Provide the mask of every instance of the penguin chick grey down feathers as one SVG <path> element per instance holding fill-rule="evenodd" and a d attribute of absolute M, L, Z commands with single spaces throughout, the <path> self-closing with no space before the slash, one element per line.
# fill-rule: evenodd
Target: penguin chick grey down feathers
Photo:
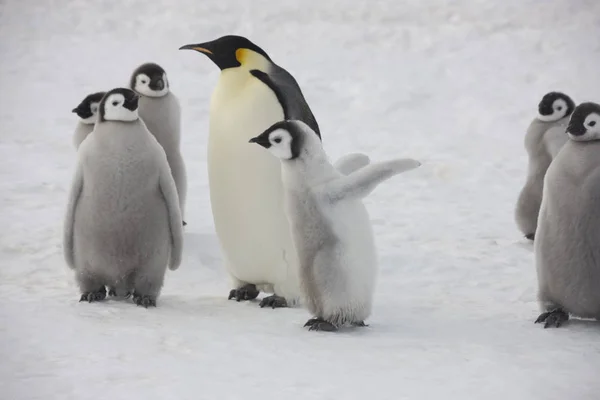
<path fill-rule="evenodd" d="M 377 259 L 370 220 L 362 199 L 372 192 L 377 185 L 395 175 L 419 167 L 420 162 L 410 159 L 401 159 L 371 164 L 346 175 L 337 171 L 329 162 L 320 141 L 309 126 L 301 121 L 281 121 L 273 125 L 260 135 L 250 140 L 266 149 L 281 160 L 285 210 L 290 223 L 294 244 L 298 255 L 300 284 L 307 307 L 315 317 L 306 323 L 310 330 L 336 331 L 343 324 L 364 326 L 364 320 L 370 315 L 377 270 Z"/>
<path fill-rule="evenodd" d="M 312 128 L 317 139 L 320 137 L 318 124 L 295 78 L 287 71 L 275 63 L 265 51 L 245 37 L 229 35 L 208 42 L 186 45 L 179 48 L 194 50 L 208 57 L 221 71 L 218 82 L 211 96 L 210 108 L 208 150 L 207 158 L 211 205 L 216 231 L 233 288 L 228 297 L 237 301 L 256 299 L 260 290 L 273 294 L 262 299 L 259 305 L 263 307 L 283 307 L 297 305 L 300 296 L 294 247 L 281 199 L 283 193 L 280 161 L 260 149 L 248 145 L 248 140 L 260 134 L 274 123 L 286 118 L 302 120 Z M 240 198 L 245 203 L 240 207 Z"/>
<path fill-rule="evenodd" d="M 77 169 L 72 184 L 64 225 L 64 254 L 68 266 L 74 269 L 81 293 L 81 300 L 96 301 L 104 299 L 106 295 L 105 285 L 115 289 L 121 294 L 133 293 L 137 305 L 154 306 L 161 290 L 167 263 L 172 271 L 179 267 L 182 255 L 183 237 L 181 217 L 175 184 L 170 172 L 165 152 L 138 117 L 138 95 L 129 89 L 117 88 L 106 93 L 99 106 L 99 118 L 93 135 L 89 136 L 79 148 Z"/>
<path fill-rule="evenodd" d="M 181 111 L 178 99 L 171 91 L 165 70 L 160 66 L 154 63 L 146 63 L 141 65 L 132 73 L 130 81 L 130 88 L 142 96 L 139 101 L 139 115 L 146 125 L 150 132 L 154 135 L 165 151 L 174 180 L 177 188 L 181 212 L 185 218 L 185 204 L 187 192 L 187 183 L 186 170 L 180 148 L 181 139 L 180 135 L 181 117 Z"/>
<path fill-rule="evenodd" d="M 85 97 L 77 107 L 72 110 L 72 112 L 78 115 L 80 119 L 78 122 L 73 138 L 73 144 L 77 150 L 83 141 L 93 131 L 97 118 L 99 103 L 106 92 L 96 92 Z"/>
<path fill-rule="evenodd" d="M 515 211 L 515 219 L 519 228 L 526 238 L 532 240 L 534 239 L 542 197 L 544 177 L 551 162 L 568 139 L 565 131 L 570 117 L 576 105 L 571 98 L 562 92 L 551 92 L 544 95 L 538 106 L 538 115 L 531 123 L 525 136 L 525 148 L 528 154 L 528 171 L 526 181 L 519 195 Z"/>
<path fill-rule="evenodd" d="M 544 323 L 544 327 L 559 326 L 569 319 L 569 314 L 584 318 L 600 318 L 600 232 L 600 105 L 593 103 L 582 103 L 575 109 L 568 124 L 567 133 L 570 139 L 565 145 L 549 167 L 545 179 L 543 196 L 534 248 L 538 281 L 538 297 L 542 313 L 535 322 Z"/>

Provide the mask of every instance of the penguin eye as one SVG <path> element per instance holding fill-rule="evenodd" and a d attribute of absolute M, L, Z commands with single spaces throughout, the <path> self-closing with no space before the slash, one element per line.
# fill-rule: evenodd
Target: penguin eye
<path fill-rule="evenodd" d="M 558 110 L 556 111 L 561 111 L 562 110 L 562 106 L 558 106 L 556 109 Z"/>
<path fill-rule="evenodd" d="M 114 106 L 118 106 L 119 104 L 119 102 L 117 101 L 113 101 L 112 104 Z"/>
<path fill-rule="evenodd" d="M 275 139 L 274 137 L 274 142 L 277 143 L 281 143 L 282 139 L 280 137 L 276 137 Z"/>
<path fill-rule="evenodd" d="M 594 127 L 596 125 L 596 121 L 590 121 L 588 124 L 589 127 Z"/>
<path fill-rule="evenodd" d="M 147 82 L 147 80 L 141 80 L 142 85 L 143 84 L 146 84 Z"/>

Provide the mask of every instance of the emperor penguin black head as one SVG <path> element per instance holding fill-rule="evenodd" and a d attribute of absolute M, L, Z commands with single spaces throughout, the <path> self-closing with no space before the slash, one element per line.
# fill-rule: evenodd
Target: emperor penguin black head
<path fill-rule="evenodd" d="M 208 57 L 222 70 L 238 67 L 244 65 L 252 57 L 252 53 L 256 53 L 260 55 L 270 62 L 272 61 L 265 51 L 245 37 L 233 35 L 227 35 L 212 41 L 202 43 L 185 45 L 179 48 L 179 50 L 188 49 L 194 50 L 203 53 Z"/>
<path fill-rule="evenodd" d="M 561 92 L 550 92 L 544 95 L 538 106 L 538 120 L 546 122 L 554 122 L 570 115 L 575 108 L 575 102 L 568 96 Z"/>
<path fill-rule="evenodd" d="M 575 141 L 588 141 L 600 139 L 600 105 L 596 103 L 586 102 L 576 107 L 569 121 L 567 129 L 567 133 L 570 138 Z"/>
<path fill-rule="evenodd" d="M 87 95 L 81 102 L 77 107 L 72 110 L 72 112 L 77 114 L 81 118 L 81 122 L 88 124 L 94 124 L 97 119 L 99 104 L 102 98 L 105 94 L 105 92 L 97 92 Z"/>
<path fill-rule="evenodd" d="M 169 92 L 169 85 L 166 73 L 162 67 L 155 63 L 144 63 L 135 69 L 131 76 L 130 83 L 130 88 L 139 94 L 150 97 L 161 97 L 165 95 Z"/>
<path fill-rule="evenodd" d="M 130 122 L 138 120 L 138 107 L 139 95 L 130 89 L 124 88 L 116 88 L 107 92 L 102 99 L 99 106 L 99 118 L 98 122 L 113 121 L 117 121 Z"/>
<path fill-rule="evenodd" d="M 249 140 L 250 143 L 255 143 L 265 148 L 275 156 L 283 160 L 292 160 L 299 157 L 308 137 L 306 130 L 311 130 L 307 125 L 300 121 L 292 120 L 283 120 L 285 121 L 276 122 L 261 134 Z M 313 133 L 315 139 L 318 137 Z"/>

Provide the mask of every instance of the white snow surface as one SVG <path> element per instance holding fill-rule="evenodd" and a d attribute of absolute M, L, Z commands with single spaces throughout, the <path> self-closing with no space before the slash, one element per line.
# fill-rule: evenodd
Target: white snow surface
<path fill-rule="evenodd" d="M 538 314 L 532 245 L 520 236 L 513 219 L 514 204 L 525 177 L 524 133 L 542 96 L 550 90 L 563 90 L 577 101 L 600 101 L 600 2 L 596 0 L 355 0 L 351 1 L 135 0 L 1 0 L 0 5 L 0 180 L 2 203 L 0 217 L 0 399 L 110 399 L 478 399 L 577 400 L 600 399 L 600 323 L 576 319 L 560 329 L 545 329 L 533 323 Z M 325 148 L 333 160 L 349 152 L 366 152 L 373 161 L 406 156 L 420 159 L 422 167 L 383 183 L 365 202 L 372 218 L 381 263 L 373 313 L 368 328 L 331 333 L 311 333 L 301 326 L 310 316 L 305 309 L 260 309 L 257 302 L 227 301 L 230 284 L 222 266 L 210 208 L 206 162 L 209 99 L 220 70 L 200 53 L 177 50 L 181 45 L 206 41 L 227 34 L 241 34 L 254 41 L 297 78 L 321 126 Z M 62 221 L 76 157 L 71 138 L 77 119 L 70 111 L 90 92 L 126 85 L 133 68 L 146 61 L 158 62 L 167 70 L 172 88 L 182 103 L 183 149 L 189 180 L 184 262 L 178 271 L 169 272 L 156 309 L 144 309 L 127 302 L 79 303 L 79 291 L 62 257 Z"/>

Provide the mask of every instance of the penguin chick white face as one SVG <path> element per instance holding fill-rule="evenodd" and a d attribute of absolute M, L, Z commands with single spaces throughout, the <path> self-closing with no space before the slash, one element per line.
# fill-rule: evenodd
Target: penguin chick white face
<path fill-rule="evenodd" d="M 166 73 L 162 67 L 154 63 L 145 63 L 138 67 L 133 73 L 131 77 L 130 84 L 131 89 L 142 95 L 150 97 L 161 97 L 165 95 L 169 92 L 169 85 Z"/>
<path fill-rule="evenodd" d="M 592 102 L 586 102 L 588 103 L 583 103 L 576 107 L 569 121 L 567 132 L 569 138 L 575 141 L 585 141 L 600 140 L 600 105 Z"/>
<path fill-rule="evenodd" d="M 187 49 L 195 50 L 204 54 L 208 57 L 222 70 L 244 66 L 253 69 L 265 70 L 268 64 L 272 62 L 270 58 L 265 51 L 245 37 L 232 35 L 228 35 L 209 42 L 195 44 L 191 44 L 180 47 L 180 50 Z"/>
<path fill-rule="evenodd" d="M 559 92 L 549 92 L 543 97 L 538 106 L 538 120 L 546 122 L 553 122 L 570 115 L 573 111 L 575 107 L 575 103 L 570 97 L 563 93 Z"/>
<path fill-rule="evenodd" d="M 105 94 L 105 92 L 97 92 L 86 96 L 78 106 L 71 111 L 77 114 L 81 118 L 81 122 L 85 124 L 94 124 L 96 121 L 100 102 L 102 98 Z"/>
<path fill-rule="evenodd" d="M 307 125 L 300 121 L 294 120 L 288 120 L 275 123 L 260 135 L 250 139 L 249 143 L 255 143 L 267 149 L 270 153 L 283 160 L 292 160 L 297 158 L 301 155 L 301 151 L 307 148 L 311 133 L 315 140 L 318 140 L 317 135 L 308 131 L 312 130 Z"/>
<path fill-rule="evenodd" d="M 99 105 L 99 122 L 110 121 L 121 121 L 130 122 L 138 119 L 138 105 L 139 95 L 129 89 L 123 88 L 115 88 L 106 93 Z"/>

